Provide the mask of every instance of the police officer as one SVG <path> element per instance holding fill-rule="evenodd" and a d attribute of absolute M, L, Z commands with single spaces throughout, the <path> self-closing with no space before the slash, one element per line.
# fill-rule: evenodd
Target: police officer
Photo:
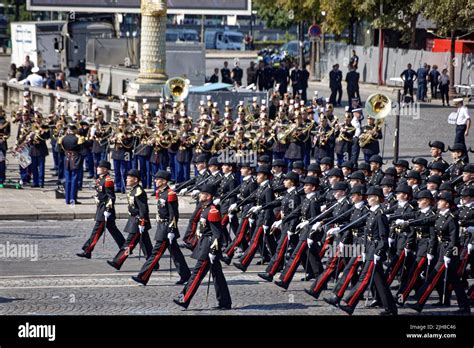
<path fill-rule="evenodd" d="M 95 246 L 106 228 L 111 234 L 120 249 L 125 241 L 125 240 L 122 234 L 117 227 L 115 222 L 116 218 L 115 203 L 114 182 L 109 173 L 111 166 L 110 162 L 103 160 L 98 163 L 97 172 L 98 178 L 96 179 L 95 186 L 96 193 L 95 200 L 97 206 L 96 211 L 95 224 L 90 237 L 82 247 L 83 252 L 75 255 L 83 257 L 90 259 Z"/>
<path fill-rule="evenodd" d="M 140 184 L 140 172 L 136 169 L 130 169 L 127 174 L 126 182 L 128 189 L 127 193 L 129 217 L 126 225 L 123 231 L 128 233 L 128 237 L 117 254 L 112 261 L 107 260 L 108 264 L 118 270 L 119 270 L 127 258 L 133 251 L 136 245 L 140 243 L 140 248 L 142 248 L 147 259 L 151 254 L 153 248 L 148 231 L 151 227 L 146 193 Z"/>
<path fill-rule="evenodd" d="M 416 79 L 417 77 L 417 73 L 412 69 L 412 65 L 408 63 L 407 68 L 407 69 L 402 72 L 400 76 L 404 82 L 404 95 L 406 96 L 408 91 L 413 101 L 413 83 Z"/>
<path fill-rule="evenodd" d="M 349 67 L 349 71 L 346 75 L 346 79 L 345 80 L 347 84 L 348 104 L 350 105 L 353 98 L 357 98 L 360 99 L 359 86 L 359 82 L 360 74 L 355 70 L 357 69 L 353 67 Z"/>
<path fill-rule="evenodd" d="M 342 93 L 342 73 L 339 69 L 339 64 L 335 64 L 329 74 L 330 85 L 331 93 L 330 99 L 330 103 L 336 106 L 340 106 L 341 105 Z M 338 98 L 337 96 L 339 93 Z"/>
<path fill-rule="evenodd" d="M 196 233 L 198 237 L 198 244 L 192 254 L 192 258 L 197 260 L 190 279 L 177 299 L 173 299 L 173 302 L 184 308 L 188 307 L 200 284 L 210 269 L 212 275 L 216 294 L 218 302 L 216 309 L 225 310 L 231 309 L 232 302 L 225 277 L 222 271 L 220 260 L 220 246 L 222 242 L 221 225 L 221 218 L 218 208 L 212 203 L 218 189 L 213 185 L 204 184 L 199 195 L 199 200 L 203 208 L 199 218 L 199 226 Z"/>
<path fill-rule="evenodd" d="M 142 267 L 138 275 L 132 277 L 133 280 L 144 285 L 147 284 L 155 267 L 163 255 L 166 248 L 168 248 L 170 255 L 174 262 L 180 277 L 176 284 L 184 284 L 190 278 L 191 274 L 184 257 L 177 243 L 179 236 L 178 222 L 179 218 L 178 198 L 176 193 L 167 185 L 170 178 L 170 172 L 159 170 L 155 176 L 156 185 L 157 189 L 156 193 L 157 201 L 157 228 L 155 236 L 156 243 L 150 255 Z"/>

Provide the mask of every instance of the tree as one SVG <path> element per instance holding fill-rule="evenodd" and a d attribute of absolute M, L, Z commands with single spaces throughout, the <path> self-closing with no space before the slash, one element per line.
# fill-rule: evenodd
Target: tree
<path fill-rule="evenodd" d="M 465 31 L 470 31 L 474 29 L 474 23 L 472 20 L 474 13 L 474 2 L 471 0 L 430 0 L 423 3 L 421 8 L 425 17 L 431 20 L 436 24 L 437 28 L 436 30 L 437 34 L 444 36 L 449 36 L 451 40 L 450 64 L 449 68 L 450 82 L 450 89 L 451 95 L 455 93 L 454 85 L 455 69 L 454 63 L 455 57 L 455 50 L 456 32 Z"/>

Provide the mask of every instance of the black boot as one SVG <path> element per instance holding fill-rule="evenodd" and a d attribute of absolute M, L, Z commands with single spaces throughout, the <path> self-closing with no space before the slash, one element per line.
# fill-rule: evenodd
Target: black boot
<path fill-rule="evenodd" d="M 75 254 L 79 257 L 81 257 L 89 259 L 91 258 L 91 253 L 87 253 L 83 252 L 81 253 L 80 253 Z"/>
<path fill-rule="evenodd" d="M 263 279 L 269 282 L 272 282 L 273 280 L 273 276 L 270 275 L 266 273 L 258 273 L 258 276 Z"/>
<path fill-rule="evenodd" d="M 331 296 L 333 297 L 327 297 L 323 298 L 324 301 L 329 304 L 335 307 L 338 307 L 340 300 L 340 298 L 336 296 Z"/>

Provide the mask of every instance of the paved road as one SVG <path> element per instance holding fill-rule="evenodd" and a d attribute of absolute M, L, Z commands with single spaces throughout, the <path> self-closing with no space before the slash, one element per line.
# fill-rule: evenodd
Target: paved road
<path fill-rule="evenodd" d="M 101 314 L 117 315 L 122 314 L 189 314 L 258 315 L 262 314 L 283 315 L 345 315 L 344 313 L 327 305 L 322 301 L 315 301 L 302 290 L 309 286 L 309 282 L 301 282 L 302 272 L 297 274 L 289 290 L 285 292 L 273 284 L 262 281 L 257 275 L 265 266 L 255 266 L 256 259 L 248 272 L 242 273 L 233 266 L 224 266 L 224 272 L 228 281 L 234 307 L 233 311 L 219 312 L 210 310 L 216 303 L 212 284 L 208 304 L 206 300 L 207 277 L 201 286 L 187 311 L 183 311 L 171 301 L 183 288 L 174 284 L 179 276 L 173 271 L 170 279 L 169 270 L 169 258 L 166 253 L 160 263 L 161 269 L 153 274 L 148 287 L 139 286 L 131 280 L 130 276 L 135 274 L 145 260 L 138 261 L 137 251 L 126 262 L 120 272 L 114 270 L 104 262 L 112 258 L 117 248 L 109 234 L 106 239 L 104 246 L 101 240 L 91 260 L 79 259 L 75 254 L 89 234 L 93 223 L 89 220 L 77 220 L 72 222 L 56 221 L 25 222 L 19 221 L 0 221 L 0 246 L 23 244 L 37 245 L 38 260 L 11 258 L 1 259 L 0 280 L 0 315 L 27 314 L 35 315 L 62 314 L 92 315 Z M 448 314 L 451 309 L 429 308 L 422 314 L 429 315 Z M 355 315 L 375 315 L 380 311 L 361 307 Z M 188 257 L 190 253 L 186 250 L 185 255 L 189 265 L 193 266 L 196 262 Z M 400 314 L 413 315 L 410 309 L 401 309 Z M 184 230 L 186 221 L 180 221 L 180 231 Z M 118 225 L 121 230 L 124 226 L 125 220 L 120 220 Z M 431 303 L 438 298 L 435 294 Z"/>

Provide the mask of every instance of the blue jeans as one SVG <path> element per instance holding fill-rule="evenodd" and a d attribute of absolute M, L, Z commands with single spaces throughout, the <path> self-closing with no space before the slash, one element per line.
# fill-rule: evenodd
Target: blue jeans
<path fill-rule="evenodd" d="M 417 94 L 416 93 L 417 101 L 421 100 L 425 98 L 425 94 L 426 86 L 424 83 L 418 83 Z"/>
<path fill-rule="evenodd" d="M 52 141 L 51 144 L 52 148 L 52 152 L 54 165 L 54 170 L 57 172 L 59 168 L 59 155 L 58 151 L 55 150 L 56 146 L 55 147 L 55 142 Z"/>
<path fill-rule="evenodd" d="M 36 186 L 44 186 L 45 161 L 45 156 L 31 156 L 32 164 L 31 162 L 31 167 L 33 178 L 33 185 Z"/>
<path fill-rule="evenodd" d="M 84 166 L 84 162 L 85 156 L 81 156 L 81 158 L 78 170 L 78 189 L 82 189 L 83 182 Z"/>
<path fill-rule="evenodd" d="M 89 175 L 93 177 L 95 174 L 94 165 L 94 161 L 92 152 L 88 152 L 86 158 Z"/>
<path fill-rule="evenodd" d="M 114 165 L 115 181 L 115 189 L 118 191 L 122 191 L 120 192 L 125 193 L 126 187 L 126 177 L 127 173 L 130 169 L 131 161 L 119 160 L 113 160 Z"/>
<path fill-rule="evenodd" d="M 190 179 L 190 163 L 188 162 L 181 162 L 177 161 L 177 175 L 176 182 L 178 182 L 178 183 L 186 181 Z"/>
<path fill-rule="evenodd" d="M 137 159 L 138 161 L 141 178 L 144 188 L 150 188 L 151 186 L 152 179 L 151 172 L 151 167 L 148 156 L 145 156 L 137 155 Z"/>
<path fill-rule="evenodd" d="M 177 173 L 177 168 L 176 153 L 168 152 L 169 159 L 169 163 L 171 174 L 171 180 L 176 181 Z"/>
<path fill-rule="evenodd" d="M 31 171 L 31 165 L 26 168 L 22 168 L 20 165 L 19 167 L 21 182 L 22 180 L 23 184 L 29 183 L 31 179 L 30 173 Z"/>
<path fill-rule="evenodd" d="M 66 204 L 71 204 L 69 203 L 74 202 L 77 200 L 78 182 L 78 170 L 69 170 L 65 168 L 64 172 L 65 176 L 65 198 Z"/>
<path fill-rule="evenodd" d="M 58 180 L 60 180 L 64 179 L 64 171 L 65 159 L 65 155 L 60 153 L 58 153 Z"/>
<path fill-rule="evenodd" d="M 5 182 L 6 178 L 6 161 L 0 161 L 0 184 L 3 184 Z"/>

